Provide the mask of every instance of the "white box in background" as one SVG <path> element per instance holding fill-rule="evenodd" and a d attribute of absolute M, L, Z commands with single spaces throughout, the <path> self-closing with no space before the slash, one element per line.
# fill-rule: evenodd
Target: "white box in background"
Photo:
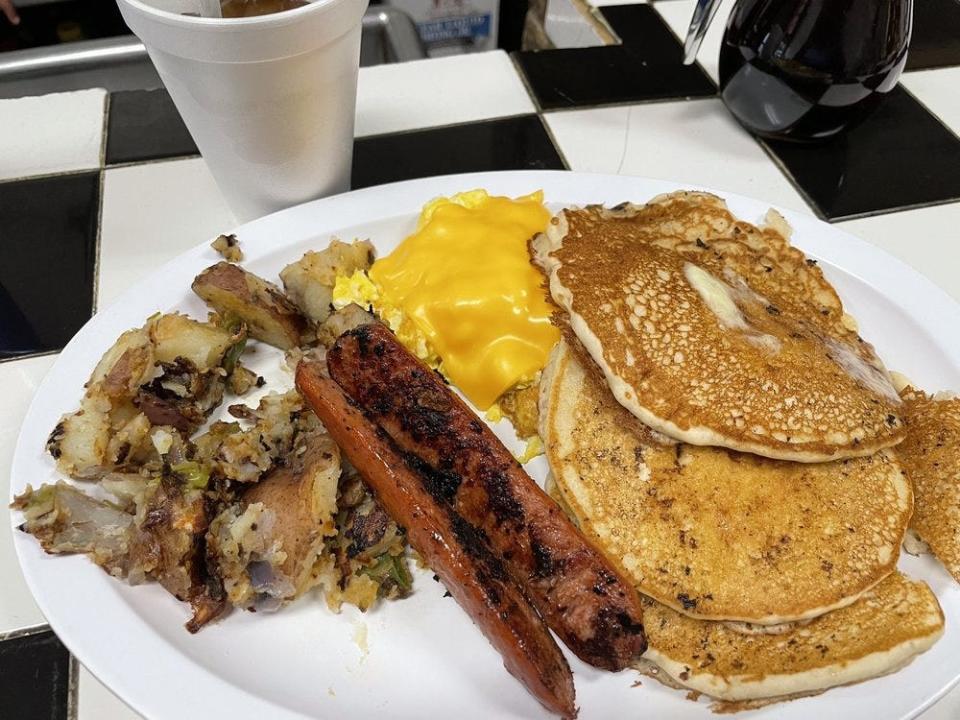
<path fill-rule="evenodd" d="M 491 50 L 497 48 L 497 37 L 499 0 L 388 0 L 386 4 L 407 12 L 415 22 L 429 55 L 433 57 Z"/>

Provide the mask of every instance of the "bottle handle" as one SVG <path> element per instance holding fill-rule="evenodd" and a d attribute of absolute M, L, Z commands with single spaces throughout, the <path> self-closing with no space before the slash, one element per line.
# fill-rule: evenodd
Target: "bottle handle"
<path fill-rule="evenodd" d="M 684 50 L 683 65 L 690 65 L 694 62 L 708 28 L 720 5 L 721 0 L 697 0 L 694 11 L 684 44 Z"/>

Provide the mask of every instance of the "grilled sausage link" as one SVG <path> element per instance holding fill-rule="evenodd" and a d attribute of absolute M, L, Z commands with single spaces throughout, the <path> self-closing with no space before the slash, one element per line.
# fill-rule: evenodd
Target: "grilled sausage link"
<path fill-rule="evenodd" d="M 416 457 L 434 498 L 451 505 L 462 517 L 483 531 L 494 551 L 552 629 L 574 653 L 590 665 L 614 671 L 624 669 L 646 649 L 641 606 L 635 590 L 593 546 L 531 478 L 489 428 L 445 384 L 442 378 L 414 358 L 382 324 L 367 324 L 342 334 L 326 356 L 330 375 L 363 410 L 390 435 L 401 450 Z"/>
<path fill-rule="evenodd" d="M 542 620 L 504 569 L 503 564 L 490 553 L 477 530 L 446 505 L 439 505 L 425 489 L 424 481 L 409 465 L 387 436 L 350 403 L 340 387 L 325 375 L 325 369 L 316 362 L 302 361 L 297 368 L 296 383 L 299 390 L 345 455 L 366 481 L 388 513 L 406 530 L 409 543 L 438 575 L 450 593 L 503 657 L 505 667 L 550 711 L 568 719 L 576 716 L 573 679 L 568 663 Z"/>

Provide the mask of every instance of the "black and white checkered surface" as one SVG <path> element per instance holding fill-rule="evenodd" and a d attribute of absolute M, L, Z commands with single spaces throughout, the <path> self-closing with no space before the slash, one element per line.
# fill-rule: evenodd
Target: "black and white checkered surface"
<path fill-rule="evenodd" d="M 703 46 L 700 66 L 682 67 L 679 42 L 696 0 L 658 0 L 651 4 L 623 3 L 600 8 L 603 16 L 622 44 L 503 54 L 499 52 L 361 69 L 352 185 L 359 187 L 436 174 L 531 168 L 631 174 L 685 181 L 754 196 L 785 207 L 812 212 L 893 253 L 933 279 L 960 301 L 960 13 L 957 0 L 917 0 L 911 57 L 900 85 L 871 117 L 845 135 L 820 147 L 761 142 L 739 129 L 716 95 L 716 61 L 724 18 L 718 16 Z M 0 498 L 8 495 L 9 466 L 19 425 L 36 388 L 58 351 L 91 315 L 162 262 L 236 224 L 164 90 L 109 93 L 94 90 L 0 101 L 0 384 L 6 400 L 0 406 Z M 137 717 L 79 666 L 46 627 L 21 578 L 5 520 L 0 535 L 0 718 L 110 720 Z M 924 720 L 960 719 L 960 690 L 924 714 Z"/>

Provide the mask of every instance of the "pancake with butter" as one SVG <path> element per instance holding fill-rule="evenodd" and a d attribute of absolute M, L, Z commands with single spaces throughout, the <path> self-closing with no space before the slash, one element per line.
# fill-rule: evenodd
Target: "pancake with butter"
<path fill-rule="evenodd" d="M 911 526 L 956 580 L 960 583 L 960 398 L 953 396 L 932 396 L 908 386 L 902 392 L 907 429 L 907 437 L 897 448 L 896 452 L 914 489 L 915 497 L 915 508 Z"/>
<path fill-rule="evenodd" d="M 851 605 L 821 617 L 797 629 L 779 635 L 743 635 L 722 624 L 692 619 L 648 598 L 644 598 L 644 622 L 649 644 L 644 660 L 658 666 L 654 673 L 648 664 L 642 666 L 644 671 L 673 686 L 678 685 L 730 702 L 772 698 L 782 699 L 817 693 L 832 687 L 859 682 L 898 670 L 932 646 L 942 634 L 945 620 L 937 599 L 925 583 L 908 579 L 896 571 Z"/>
<path fill-rule="evenodd" d="M 531 244 L 534 259 L 548 276 L 550 294 L 567 315 L 573 332 L 603 372 L 616 399 L 646 425 L 673 438 L 696 445 L 715 445 L 774 458 L 810 462 L 870 455 L 899 442 L 905 433 L 899 414 L 899 399 L 871 345 L 863 341 L 818 267 L 789 245 L 782 227 L 756 228 L 733 217 L 718 198 L 685 192 L 668 196 L 642 207 L 625 206 L 610 211 L 596 206 L 561 211 Z"/>
<path fill-rule="evenodd" d="M 912 506 L 910 488 L 890 450 L 873 456 L 818 464 L 792 463 L 716 448 L 679 444 L 649 429 L 615 401 L 599 372 L 589 372 L 563 341 L 554 351 L 541 380 L 540 428 L 555 486 L 582 529 L 641 591 L 678 611 L 701 619 L 742 621 L 770 625 L 815 617 L 850 603 L 894 570 Z"/>

